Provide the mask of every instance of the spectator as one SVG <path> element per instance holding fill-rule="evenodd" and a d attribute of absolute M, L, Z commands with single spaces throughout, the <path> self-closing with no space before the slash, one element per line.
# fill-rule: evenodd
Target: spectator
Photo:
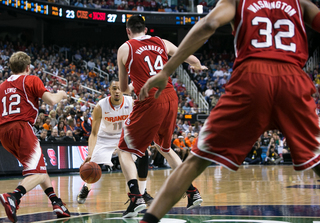
<path fill-rule="evenodd" d="M 60 120 L 57 125 L 54 127 L 53 126 L 53 130 L 57 130 L 57 132 L 61 132 L 62 131 L 66 132 L 67 131 L 66 126 L 64 120 L 65 119 L 61 118 L 60 119 Z M 62 121 L 61 119 L 63 119 Z"/>
<path fill-rule="evenodd" d="M 43 123 L 43 128 L 49 131 L 53 128 L 52 127 L 50 124 L 51 122 L 51 118 L 47 117 L 44 124 Z"/>
<path fill-rule="evenodd" d="M 262 155 L 262 149 L 260 147 L 259 143 L 256 142 L 252 148 L 252 149 L 245 159 L 246 160 L 242 163 L 245 164 L 258 164 L 262 162 L 261 153 Z"/>
<path fill-rule="evenodd" d="M 75 132 L 76 128 L 74 123 L 74 119 L 71 118 L 71 120 L 70 118 L 67 122 L 66 131 L 69 131 L 69 129 L 72 133 Z"/>
<path fill-rule="evenodd" d="M 218 66 L 216 71 L 214 72 L 213 76 L 216 77 L 223 77 L 224 74 L 222 70 L 221 71 L 221 66 Z"/>
<path fill-rule="evenodd" d="M 39 141 L 42 142 L 47 142 L 48 140 L 47 134 L 47 130 L 46 129 L 42 129 L 40 135 L 38 137 Z"/>
<path fill-rule="evenodd" d="M 266 130 L 261 138 L 262 147 L 263 146 L 268 146 L 270 142 L 270 137 L 267 132 Z"/>
<path fill-rule="evenodd" d="M 222 79 L 220 79 L 218 83 L 219 83 L 219 85 L 224 87 L 224 85 L 228 82 L 227 77 L 225 74 Z"/>
<path fill-rule="evenodd" d="M 83 138 L 87 141 L 91 133 L 91 126 L 88 122 L 88 116 L 86 115 L 82 118 L 84 118 L 84 120 L 81 124 L 81 128 L 83 133 Z"/>
<path fill-rule="evenodd" d="M 92 0 L 88 0 L 87 8 L 95 8 L 95 7 Z M 89 64 L 88 65 L 89 67 Z"/>
<path fill-rule="evenodd" d="M 182 128 L 183 132 L 184 132 L 188 130 L 189 129 L 189 125 L 187 120 L 185 120 L 183 126 L 182 124 L 183 130 Z"/>
<path fill-rule="evenodd" d="M 195 133 L 199 133 L 201 129 L 200 125 L 198 121 L 196 121 L 193 128 L 193 132 Z"/>
<path fill-rule="evenodd" d="M 42 128 L 43 129 L 42 125 L 40 125 L 40 117 L 38 116 L 35 123 L 33 127 L 33 131 L 36 136 L 39 136 L 41 132 Z"/>
<path fill-rule="evenodd" d="M 185 113 L 190 114 L 191 110 L 191 108 L 190 108 L 188 103 L 186 101 L 184 105 L 182 108 Z"/>
<path fill-rule="evenodd" d="M 183 141 L 184 137 L 182 135 L 180 136 L 176 139 L 173 142 L 173 144 L 177 147 L 174 150 L 179 156 L 181 159 L 181 160 L 185 160 L 184 159 L 187 153 L 187 149 Z"/>
<path fill-rule="evenodd" d="M 63 136 L 64 138 L 66 134 L 64 131 L 60 131 L 59 133 L 59 137 L 58 140 L 61 141 L 63 140 Z"/>
<path fill-rule="evenodd" d="M 63 141 L 68 142 L 75 142 L 76 140 L 74 136 L 73 135 L 72 131 L 70 130 L 68 130 L 66 134 L 67 135 L 63 137 Z"/>
<path fill-rule="evenodd" d="M 56 142 L 58 138 L 58 130 L 57 129 L 53 129 L 51 132 L 51 134 L 48 138 L 48 141 L 51 142 Z"/>
<path fill-rule="evenodd" d="M 83 3 L 82 5 L 81 0 L 77 0 L 77 1 L 74 5 L 74 6 L 79 7 L 83 7 Z"/>
<path fill-rule="evenodd" d="M 50 125 L 52 126 L 56 126 L 58 122 L 56 118 L 56 114 L 55 110 L 51 110 L 49 113 L 49 116 L 48 116 L 50 119 Z"/>
<path fill-rule="evenodd" d="M 205 92 L 205 98 L 208 102 L 210 97 L 212 95 L 213 95 L 214 92 L 211 85 L 210 84 Z"/>
<path fill-rule="evenodd" d="M 279 164 L 282 159 L 275 150 L 275 146 L 273 145 L 271 145 L 268 149 L 268 150 L 266 154 L 267 155 L 266 160 L 268 164 Z"/>

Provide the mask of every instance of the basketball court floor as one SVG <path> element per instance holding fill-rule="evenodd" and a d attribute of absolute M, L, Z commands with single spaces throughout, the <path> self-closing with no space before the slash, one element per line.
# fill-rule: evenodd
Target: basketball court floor
<path fill-rule="evenodd" d="M 303 172 L 295 172 L 291 166 L 241 166 L 237 172 L 232 172 L 219 166 L 213 166 L 208 168 L 194 181 L 194 185 L 198 188 L 204 200 L 201 207 L 186 211 L 187 198 L 182 198 L 160 222 L 165 223 L 184 223 L 220 222 L 235 223 L 242 222 L 265 223 L 320 223 L 320 181 L 311 170 Z M 125 180 L 121 172 L 114 173 L 104 173 L 101 178 L 93 187 L 85 204 L 78 204 L 76 200 L 77 195 L 83 183 L 78 174 L 58 176 L 51 177 L 57 195 L 63 199 L 72 215 L 71 218 L 57 220 L 48 199 L 39 186 L 23 197 L 18 212 L 18 222 L 40 222 L 97 223 L 101 222 L 120 223 L 138 223 L 142 216 L 141 213 L 137 218 L 129 219 L 122 219 L 121 214 L 129 204 L 123 204 L 128 200 Z M 155 197 L 162 184 L 172 170 L 168 169 L 150 171 L 146 190 Z M 23 178 L 0 178 L 0 193 L 11 192 Z M 6 217 L 4 209 L 0 205 L 0 222 L 9 222 Z"/>

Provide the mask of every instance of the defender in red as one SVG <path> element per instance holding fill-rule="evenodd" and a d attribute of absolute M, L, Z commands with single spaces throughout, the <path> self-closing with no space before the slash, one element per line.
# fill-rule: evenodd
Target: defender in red
<path fill-rule="evenodd" d="M 7 215 L 10 221 L 15 222 L 17 221 L 16 211 L 19 205 L 21 197 L 31 190 L 39 184 L 52 202 L 53 210 L 59 217 L 69 217 L 70 214 L 64 203 L 56 196 L 49 177 L 47 173 L 45 164 L 39 142 L 37 138 L 33 132 L 32 127 L 37 118 L 38 112 L 38 99 L 41 98 L 46 103 L 52 106 L 68 96 L 63 90 L 54 94 L 47 91 L 39 78 L 35 76 L 29 76 L 30 72 L 30 58 L 25 52 L 16 52 L 10 58 L 10 68 L 13 74 L 5 82 L 0 85 L 0 140 L 3 147 L 17 158 L 23 166 L 23 176 L 25 176 L 20 185 L 11 193 L 0 194 L 0 200 L 5 209 Z"/>
<path fill-rule="evenodd" d="M 242 163 L 256 140 L 267 129 L 279 129 L 285 136 L 290 147 L 295 170 L 313 169 L 320 177 L 320 166 L 319 119 L 316 113 L 316 106 L 312 97 L 315 92 L 315 88 L 309 77 L 302 69 L 308 57 L 306 36 L 304 22 L 320 33 L 320 10 L 309 0 L 220 0 L 214 9 L 194 26 L 180 45 L 177 51 L 164 67 L 162 71 L 148 80 L 140 92 L 140 101 L 148 95 L 148 91 L 154 87 L 158 87 L 157 97 L 165 87 L 168 77 L 185 58 L 196 51 L 215 31 L 218 27 L 230 22 L 233 26 L 235 35 L 234 44 L 237 57 L 234 66 L 234 71 L 230 80 L 226 86 L 226 94 L 222 96 L 201 130 L 197 144 L 193 147 L 191 156 L 171 175 L 162 188 L 141 222 L 143 223 L 158 222 L 180 198 L 186 188 L 187 183 L 192 182 L 212 162 L 218 163 L 231 170 L 236 171 Z"/>
<path fill-rule="evenodd" d="M 171 138 L 175 127 L 178 105 L 178 98 L 170 79 L 161 95 L 157 100 L 153 96 L 157 89 L 152 89 L 149 97 L 144 101 L 135 101 L 133 110 L 125 122 L 119 144 L 119 158 L 121 166 L 130 190 L 129 196 L 131 200 L 130 204 L 123 216 L 124 217 L 135 217 L 139 212 L 146 207 L 140 193 L 137 180 L 137 172 L 131 154 L 134 154 L 140 157 L 144 155 L 147 148 L 154 141 L 159 152 L 165 156 L 172 168 L 177 167 L 182 162 L 176 153 L 171 149 Z M 131 16 L 127 23 L 127 32 L 129 40 L 122 45 L 119 49 L 117 58 L 119 70 L 120 88 L 123 93 L 128 89 L 128 75 L 131 78 L 135 93 L 139 95 L 141 88 L 149 78 L 156 75 L 160 71 L 168 60 L 168 55 L 173 55 L 178 48 L 170 42 L 157 37 L 146 35 L 147 31 L 144 20 L 141 16 Z M 190 183 L 187 191 L 188 195 L 188 203 L 187 208 L 190 209 L 201 204 L 202 200 L 198 190 Z M 206 69 L 195 56 L 190 56 L 186 60 L 189 64 L 193 65 L 195 69 Z"/>

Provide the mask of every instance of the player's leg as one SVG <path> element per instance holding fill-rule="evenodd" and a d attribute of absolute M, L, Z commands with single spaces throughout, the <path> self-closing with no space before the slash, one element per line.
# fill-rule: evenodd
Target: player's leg
<path fill-rule="evenodd" d="M 283 75 L 279 77 L 279 93 L 276 99 L 276 103 L 274 115 L 276 124 L 277 124 L 285 137 L 290 148 L 294 169 L 298 171 L 304 170 L 312 168 L 317 175 L 320 176 L 320 169 L 319 165 L 320 161 L 319 148 L 319 140 L 318 138 L 320 133 L 319 122 L 319 118 L 315 112 L 316 108 L 312 95 L 315 91 L 315 87 L 309 77 L 305 73 L 294 66 L 287 66 L 290 72 L 282 71 Z"/>
<path fill-rule="evenodd" d="M 110 165 L 108 166 L 113 166 L 112 162 L 111 161 L 113 152 L 114 152 L 117 147 L 118 141 L 119 143 L 119 138 L 107 137 L 102 137 L 98 136 L 97 140 L 90 162 L 94 162 L 98 164 L 102 171 L 103 164 Z M 77 201 L 79 204 L 83 204 L 86 200 L 92 187 L 92 184 L 86 183 L 82 186 L 82 187 L 78 195 L 77 196 Z"/>
<path fill-rule="evenodd" d="M 270 97 L 270 80 L 266 76 L 253 73 L 235 72 L 226 87 L 226 93 L 220 99 L 217 105 L 211 112 L 200 132 L 197 144 L 195 144 L 190 155 L 172 174 L 155 198 L 143 220 L 140 222 L 147 223 L 151 223 L 158 222 L 181 196 L 193 180 L 212 162 L 218 163 L 227 168 L 236 171 L 239 167 L 251 149 L 253 144 L 268 126 L 270 120 L 272 109 L 272 101 L 273 97 Z M 177 184 L 181 188 L 176 188 Z M 252 121 L 253 116 L 256 120 Z M 243 70 L 240 66 L 238 69 Z"/>
<path fill-rule="evenodd" d="M 170 210 L 172 206 L 180 200 L 184 193 L 188 188 L 188 187 L 196 177 L 204 171 L 207 166 L 211 164 L 211 162 L 206 160 L 201 159 L 191 154 L 187 159 L 187 160 L 177 167 L 174 171 L 165 182 L 158 193 L 156 198 L 151 205 L 141 222 L 147 222 L 145 223 L 153 222 L 157 222 Z"/>
<path fill-rule="evenodd" d="M 24 166 L 23 175 L 26 176 L 22 181 L 20 185 L 11 193 L 5 193 L 0 195 L 0 200 L 3 206 L 5 207 L 6 213 L 9 219 L 14 222 L 17 220 L 16 213 L 19 204 L 21 199 L 27 192 L 31 190 L 36 186 L 45 182 L 47 177 L 47 174 L 42 152 L 39 142 L 36 136 L 35 136 L 31 127 L 28 123 L 24 122 L 14 122 L 3 126 L 0 130 L 0 139 L 3 146 L 7 150 L 15 156 L 20 162 Z"/>
<path fill-rule="evenodd" d="M 138 166 L 137 164 L 139 183 L 138 181 L 139 186 L 139 190 L 142 195 L 144 199 L 146 204 L 149 206 L 153 200 L 153 197 L 148 193 L 147 192 L 146 188 L 148 172 L 149 161 L 149 157 L 148 150 L 146 150 L 145 155 L 142 157 L 138 159 Z"/>
<path fill-rule="evenodd" d="M 139 211 L 143 210 L 146 206 L 145 202 L 139 190 L 137 175 L 137 170 L 132 157 L 132 153 L 139 157 L 144 156 L 145 152 L 152 141 L 160 126 L 162 121 L 166 117 L 161 107 L 161 103 L 157 105 L 158 100 L 154 100 L 153 102 L 147 103 L 139 102 L 134 106 L 133 110 L 124 125 L 119 143 L 119 151 L 118 153 L 122 171 L 124 175 L 130 191 L 129 195 L 130 203 L 127 209 L 123 214 L 123 217 L 133 217 L 137 215 Z M 156 115 L 157 119 L 153 119 Z"/>
<path fill-rule="evenodd" d="M 134 217 L 138 214 L 137 213 L 146 208 L 146 205 L 144 200 L 139 190 L 139 187 L 137 177 L 137 170 L 134 162 L 131 153 L 125 151 L 119 150 L 118 155 L 119 155 L 119 159 L 122 171 L 125 177 L 130 193 L 128 194 L 130 199 L 130 203 L 126 211 L 123 213 L 123 217 Z"/>
<path fill-rule="evenodd" d="M 170 166 L 174 169 L 182 163 L 182 161 L 178 155 L 170 148 L 172 135 L 174 131 L 177 114 L 178 100 L 170 100 L 167 104 L 167 111 L 166 118 L 159 129 L 157 134 L 154 139 L 155 144 L 157 149 L 167 160 Z M 186 191 L 188 201 L 187 205 L 187 209 L 192 209 L 192 208 L 200 206 L 203 201 L 199 192 L 197 188 L 192 185 L 194 184 L 190 184 Z"/>
<path fill-rule="evenodd" d="M 186 191 L 188 199 L 187 209 L 191 209 L 195 207 L 198 207 L 203 201 L 199 192 L 197 188 L 193 186 L 192 182 L 187 189 Z M 156 145 L 157 150 L 166 158 L 169 164 L 172 169 L 176 169 L 178 166 L 182 164 L 182 161 L 178 155 L 170 148 L 169 152 L 164 152 L 160 149 L 159 145 Z"/>
<path fill-rule="evenodd" d="M 88 183 L 84 183 L 78 195 L 77 196 L 77 202 L 80 204 L 84 204 L 88 196 L 90 191 L 91 191 L 92 187 L 93 184 Z M 102 170 L 103 164 L 98 164 L 102 172 Z"/>
<path fill-rule="evenodd" d="M 65 206 L 66 204 L 59 198 L 57 196 L 53 188 L 50 178 L 48 174 L 44 174 L 44 181 L 41 183 L 40 184 L 43 190 L 46 194 L 50 200 L 52 204 L 53 208 L 53 210 L 56 214 L 58 218 L 69 217 L 70 217 L 70 213 L 68 210 Z"/>

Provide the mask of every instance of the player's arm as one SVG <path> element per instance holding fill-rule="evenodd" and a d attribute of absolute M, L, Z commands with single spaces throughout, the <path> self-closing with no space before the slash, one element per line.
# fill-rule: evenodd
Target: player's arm
<path fill-rule="evenodd" d="M 148 95 L 149 90 L 155 87 L 159 88 L 155 95 L 155 98 L 159 97 L 163 89 L 165 89 L 169 77 L 176 69 L 176 68 L 205 43 L 210 36 L 215 32 L 217 28 L 228 23 L 232 21 L 235 16 L 236 12 L 236 0 L 220 0 L 214 9 L 206 16 L 202 19 L 195 25 L 192 28 L 183 40 L 174 54 L 165 65 L 162 71 L 161 71 L 156 75 L 149 79 L 141 89 L 139 96 L 139 100 L 144 100 Z"/>
<path fill-rule="evenodd" d="M 308 26 L 312 27 L 315 31 L 320 32 L 320 11 L 316 5 L 314 4 L 309 0 L 300 0 L 300 2 L 303 12 L 304 21 Z"/>
<path fill-rule="evenodd" d="M 93 153 L 94 149 L 96 145 L 98 134 L 102 117 L 102 110 L 98 103 L 94 108 L 92 116 L 93 117 L 92 122 L 92 128 L 91 133 L 88 140 L 88 155 L 85 160 L 84 163 L 89 162 Z"/>
<path fill-rule="evenodd" d="M 198 58 L 193 55 L 191 55 L 183 62 L 189 63 L 187 64 L 191 65 L 191 68 L 195 70 L 204 70 L 208 68 L 205 66 L 201 66 L 201 62 L 198 59 Z M 178 48 L 172 43 L 170 41 L 163 39 L 164 42 L 166 46 L 167 50 L 167 54 L 171 56 L 176 52 Z"/>
<path fill-rule="evenodd" d="M 128 86 L 127 90 L 124 92 L 122 93 L 124 94 L 131 95 L 131 93 L 134 89 L 133 85 L 132 84 L 131 82 Z"/>
<path fill-rule="evenodd" d="M 56 93 L 44 92 L 43 96 L 42 94 L 42 99 L 46 104 L 54 106 L 52 105 L 54 105 L 61 101 L 62 99 L 66 99 L 67 97 L 67 95 L 65 91 L 60 91 L 60 90 Z"/>
<path fill-rule="evenodd" d="M 218 28 L 232 21 L 236 13 L 236 0 L 220 0 L 214 9 L 206 16 L 202 19 L 195 25 L 192 28 L 183 40 L 179 46 L 177 50 L 164 67 L 163 72 L 169 77 L 182 62 L 183 62 L 192 54 L 203 45 L 216 30 Z"/>
<path fill-rule="evenodd" d="M 120 90 L 123 92 L 128 92 L 130 91 L 130 87 L 128 85 L 128 74 L 126 70 L 125 66 L 127 59 L 129 51 L 129 47 L 128 44 L 124 43 L 118 50 L 117 56 L 117 60 L 119 72 L 119 74 Z"/>

